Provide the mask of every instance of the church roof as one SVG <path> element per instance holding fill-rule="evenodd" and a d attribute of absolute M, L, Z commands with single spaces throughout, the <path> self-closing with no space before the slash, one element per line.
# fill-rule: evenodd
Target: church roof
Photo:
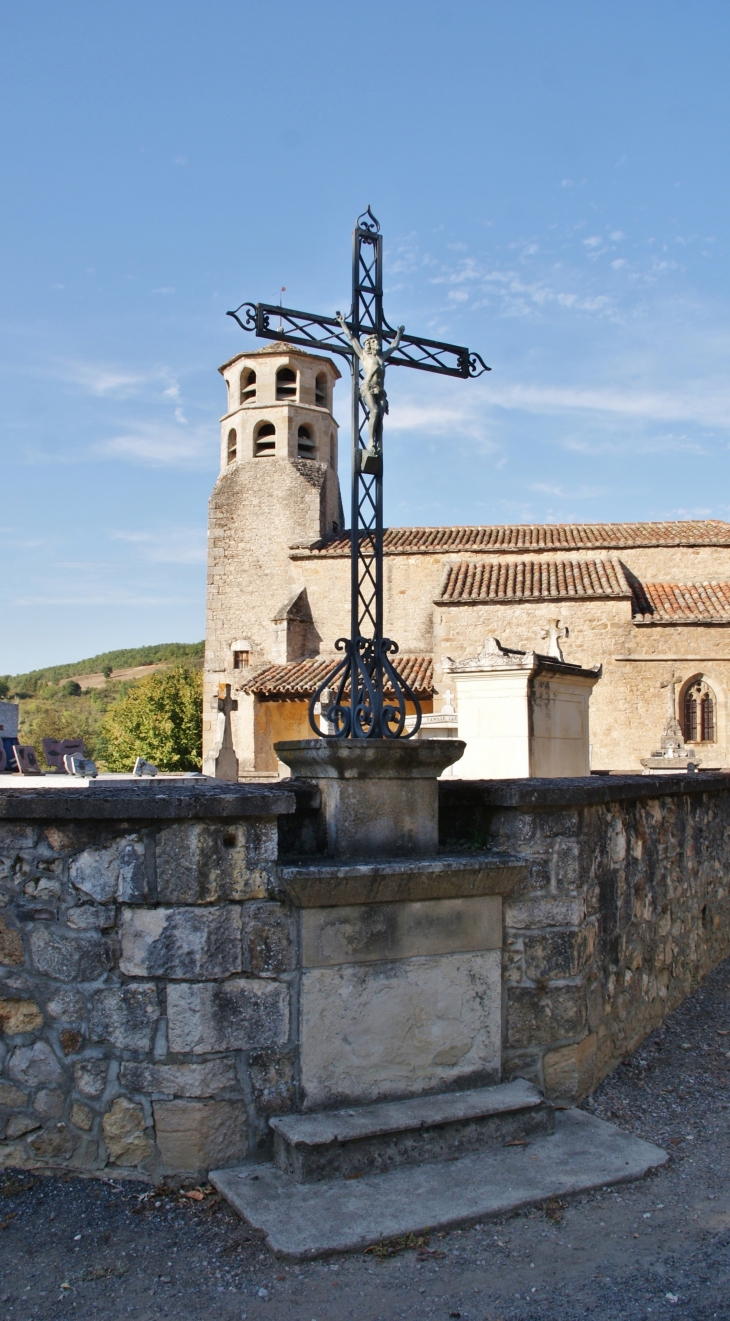
<path fill-rule="evenodd" d="M 730 582 L 713 582 L 682 584 L 662 583 L 643 583 L 633 582 L 632 587 L 634 623 L 641 624 L 730 623 Z"/>
<path fill-rule="evenodd" d="M 447 566 L 436 603 L 442 605 L 484 604 L 523 601 L 553 601 L 575 599 L 629 599 L 631 591 L 618 561 L 598 559 L 582 560 L 528 560 L 506 561 L 461 561 Z"/>
<path fill-rule="evenodd" d="M 331 671 L 336 658 L 330 656 L 306 659 L 298 662 L 267 666 L 241 687 L 241 691 L 269 698 L 308 698 Z M 420 655 L 413 656 L 397 655 L 392 659 L 397 670 L 419 698 L 431 697 L 433 692 L 433 663 L 431 657 Z"/>
<path fill-rule="evenodd" d="M 409 554 L 529 552 L 552 550 L 614 550 L 661 546 L 730 546 L 730 523 L 719 520 L 692 520 L 694 521 L 597 524 L 522 524 L 514 525 L 389 528 L 384 531 L 384 550 L 387 555 Z M 350 540 L 349 531 L 323 542 L 315 543 L 306 550 L 299 548 L 294 552 L 296 558 L 311 556 L 341 556 L 349 554 Z"/>

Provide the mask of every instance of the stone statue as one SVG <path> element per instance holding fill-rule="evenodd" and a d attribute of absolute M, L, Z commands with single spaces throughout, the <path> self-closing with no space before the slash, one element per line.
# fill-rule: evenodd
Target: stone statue
<path fill-rule="evenodd" d="M 386 351 L 382 351 L 377 336 L 373 335 L 367 336 L 361 344 L 357 338 L 350 334 L 343 316 L 338 312 L 336 317 L 349 343 L 362 364 L 363 378 L 360 387 L 360 396 L 368 411 L 369 451 L 374 455 L 379 455 L 382 448 L 383 417 L 389 410 L 384 384 L 386 363 L 399 346 L 405 326 L 398 327 L 396 337 Z"/>

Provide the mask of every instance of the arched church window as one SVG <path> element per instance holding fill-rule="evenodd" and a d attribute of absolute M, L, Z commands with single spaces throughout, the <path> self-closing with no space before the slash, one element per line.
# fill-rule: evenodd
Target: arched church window
<path fill-rule="evenodd" d="M 316 378 L 315 385 L 315 405 L 323 407 L 327 407 L 328 403 L 327 390 L 327 378 L 326 373 L 319 373 Z"/>
<path fill-rule="evenodd" d="M 240 379 L 240 404 L 253 402 L 256 398 L 256 372 L 252 369 L 244 369 L 241 374 Z"/>
<path fill-rule="evenodd" d="M 276 374 L 276 396 L 277 400 L 291 399 L 296 397 L 296 374 L 294 370 L 288 367 L 281 367 Z"/>
<path fill-rule="evenodd" d="M 699 677 L 690 681 L 684 693 L 682 712 L 683 735 L 686 742 L 716 742 L 716 703 L 715 694 L 705 680 Z"/>
<path fill-rule="evenodd" d="M 311 459 L 315 458 L 315 452 L 316 446 L 309 427 L 302 425 L 298 428 L 298 457 L 303 458 Z"/>
<path fill-rule="evenodd" d="M 337 466 L 337 452 L 335 435 L 333 432 L 330 437 L 330 465 L 334 470 Z"/>
<path fill-rule="evenodd" d="M 237 433 L 235 429 L 231 429 L 228 434 L 227 443 L 227 459 L 229 464 L 235 461 L 237 454 Z"/>
<path fill-rule="evenodd" d="M 274 454 L 276 445 L 275 438 L 276 430 L 274 425 L 270 422 L 264 422 L 258 427 L 255 438 L 255 456 L 257 457 Z"/>

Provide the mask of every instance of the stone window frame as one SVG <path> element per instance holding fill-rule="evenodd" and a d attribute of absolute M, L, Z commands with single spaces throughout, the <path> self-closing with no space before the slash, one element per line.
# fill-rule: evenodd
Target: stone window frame
<path fill-rule="evenodd" d="M 277 369 L 275 380 L 275 396 L 277 402 L 297 402 L 299 391 L 299 373 L 287 363 Z M 287 373 L 285 379 L 283 373 Z"/>
<path fill-rule="evenodd" d="M 317 456 L 317 443 L 316 434 L 310 423 L 303 423 L 298 426 L 297 433 L 297 457 L 309 460 L 316 460 Z"/>
<path fill-rule="evenodd" d="M 237 457 L 238 440 L 236 428 L 231 428 L 228 433 L 227 442 L 227 461 L 229 465 L 236 461 Z"/>
<path fill-rule="evenodd" d="M 256 402 L 257 393 L 257 375 L 255 369 L 250 367 L 246 367 L 241 371 L 239 381 L 239 399 L 240 405 Z"/>
<path fill-rule="evenodd" d="M 254 427 L 254 457 L 276 456 L 276 427 L 270 419 L 264 418 Z M 269 437 L 273 437 L 272 443 L 268 443 Z"/>
<path fill-rule="evenodd" d="M 329 383 L 327 373 L 325 371 L 317 373 L 315 380 L 315 405 L 319 407 L 329 409 Z"/>
<path fill-rule="evenodd" d="M 679 718 L 685 743 L 696 745 L 710 745 L 719 743 L 718 722 L 719 706 L 716 686 L 702 673 L 691 676 L 682 686 L 679 696 Z"/>

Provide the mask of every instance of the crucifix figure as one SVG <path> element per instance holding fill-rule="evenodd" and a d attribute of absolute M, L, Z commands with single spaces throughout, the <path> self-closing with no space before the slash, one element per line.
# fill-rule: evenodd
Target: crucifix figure
<path fill-rule="evenodd" d="M 366 460 L 362 462 L 362 469 L 366 472 L 365 461 L 381 454 L 382 445 L 383 417 L 390 411 L 384 385 L 386 363 L 392 356 L 399 346 L 405 327 L 399 326 L 395 338 L 388 349 L 383 351 L 376 335 L 367 336 L 362 343 L 348 331 L 346 322 L 338 311 L 336 318 L 361 365 L 363 378 L 359 388 L 360 397 L 368 412 L 369 453 Z"/>
<path fill-rule="evenodd" d="M 382 238 L 380 226 L 369 207 L 357 220 L 353 235 L 352 274 L 352 306 L 348 317 L 329 317 L 266 304 L 243 304 L 230 314 L 244 330 L 254 330 L 258 337 L 284 341 L 349 358 L 352 374 L 352 437 L 350 637 L 337 639 L 335 649 L 341 656 L 311 697 L 309 721 L 316 734 L 326 738 L 393 738 L 413 736 L 421 726 L 420 702 L 391 659 L 398 653 L 397 643 L 384 635 L 383 602 L 383 419 L 389 408 L 384 383 L 386 363 L 465 379 L 474 378 L 489 370 L 481 357 L 465 347 L 408 335 L 403 327 L 393 328 L 383 315 Z M 405 730 L 409 705 L 416 715 L 413 729 Z"/>

